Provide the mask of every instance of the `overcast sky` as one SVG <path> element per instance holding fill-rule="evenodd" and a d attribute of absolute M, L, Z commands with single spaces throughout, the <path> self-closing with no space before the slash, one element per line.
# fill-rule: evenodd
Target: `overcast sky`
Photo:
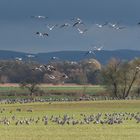
<path fill-rule="evenodd" d="M 140 50 L 140 28 L 137 24 L 140 20 L 140 0 L 0 0 L 0 50 L 8 50 L 37 53 L 38 52 L 45 52 L 65 50 L 87 50 L 92 48 L 92 44 L 99 46 L 98 45 L 102 44 L 106 50 L 119 49 L 131 49 Z M 84 22 L 88 31 L 83 35 L 79 34 L 76 28 L 61 29 L 59 28 L 50 32 L 47 28 L 45 24 L 58 24 L 60 25 L 66 22 L 71 22 L 70 19 L 74 17 L 80 17 Z M 127 27 L 122 30 L 115 30 L 111 28 L 107 27 L 100 29 L 94 24 L 98 23 L 103 24 L 105 21 L 114 23 L 118 22 L 122 26 Z M 49 33 L 49 37 L 45 38 L 38 38 L 35 33 L 38 31 Z M 36 20 L 29 17 L 34 15 L 43 15 L 49 18 L 46 20 Z"/>

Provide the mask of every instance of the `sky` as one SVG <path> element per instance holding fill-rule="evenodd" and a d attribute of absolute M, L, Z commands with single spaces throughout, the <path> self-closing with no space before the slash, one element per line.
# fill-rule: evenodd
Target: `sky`
<path fill-rule="evenodd" d="M 140 50 L 140 26 L 136 23 L 140 22 L 140 10 L 139 6 L 140 4 L 140 0 L 0 0 L 0 50 L 8 50 L 33 53 L 46 52 L 69 50 L 90 50 L 94 45 L 99 46 L 103 46 L 105 50 L 128 49 Z M 79 34 L 78 30 L 72 27 L 61 29 L 58 27 L 67 22 L 72 24 L 71 19 L 74 17 L 80 17 L 85 24 L 79 28 L 85 28 L 89 30 L 83 34 Z M 119 27 L 120 26 L 126 27 L 122 30 L 115 30 L 107 26 L 100 29 L 95 24 L 102 24 L 106 22 L 113 23 L 119 23 Z M 41 38 L 36 35 L 36 31 L 43 32 L 47 32 L 50 36 L 43 38 Z M 47 16 L 49 19 L 41 20 L 31 18 L 31 16 L 37 16 L 35 15 L 40 15 Z M 49 31 L 46 25 L 51 25 L 58 24 L 59 26 L 55 29 L 53 31 Z"/>

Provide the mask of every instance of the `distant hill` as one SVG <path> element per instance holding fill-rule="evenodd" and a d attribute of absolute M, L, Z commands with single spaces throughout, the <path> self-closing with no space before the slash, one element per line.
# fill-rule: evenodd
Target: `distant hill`
<path fill-rule="evenodd" d="M 136 50 L 107 50 L 104 50 L 100 51 L 96 51 L 95 54 L 96 54 L 95 56 L 92 54 L 88 55 L 84 55 L 86 54 L 86 51 L 64 51 L 54 52 L 42 53 L 32 54 L 36 56 L 35 58 L 32 58 L 33 60 L 38 62 L 41 63 L 48 63 L 51 59 L 53 57 L 57 57 L 61 60 L 78 61 L 83 60 L 81 59 L 92 58 L 96 58 L 101 64 L 105 64 L 107 63 L 109 59 L 114 58 L 112 57 L 118 58 L 122 60 L 131 60 L 137 57 L 140 57 L 140 51 Z M 25 53 L 12 51 L 8 51 L 0 50 L 0 60 L 8 60 L 15 59 L 15 57 L 22 57 L 24 61 L 25 60 L 28 60 L 27 55 L 30 53 Z"/>

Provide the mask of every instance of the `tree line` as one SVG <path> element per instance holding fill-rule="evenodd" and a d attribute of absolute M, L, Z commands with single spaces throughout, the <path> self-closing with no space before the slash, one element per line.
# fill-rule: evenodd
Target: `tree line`
<path fill-rule="evenodd" d="M 31 89 L 32 91 L 32 86 L 36 87 L 37 84 L 42 83 L 62 84 L 66 83 L 85 84 L 100 84 L 105 86 L 108 93 L 112 96 L 125 99 L 126 98 L 132 94 L 136 93 L 134 94 L 140 95 L 140 59 L 136 58 L 130 61 L 124 61 L 114 58 L 113 58 L 105 65 L 101 65 L 97 60 L 93 59 L 91 59 L 83 60 L 79 62 L 63 61 L 51 61 L 47 64 L 40 64 L 36 62 L 31 61 L 27 62 L 21 61 L 11 61 L 1 60 L 0 63 L 0 82 L 3 83 L 22 83 L 22 87 L 23 86 L 29 87 L 25 83 L 32 84 Z M 53 66 L 54 70 L 47 70 L 47 66 Z"/>

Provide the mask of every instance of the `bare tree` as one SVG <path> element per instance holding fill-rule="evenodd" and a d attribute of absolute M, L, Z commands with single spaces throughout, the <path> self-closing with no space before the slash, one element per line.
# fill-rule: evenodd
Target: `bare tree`
<path fill-rule="evenodd" d="M 140 69 L 138 66 L 138 65 L 139 64 L 134 61 L 126 62 L 122 62 L 116 59 L 111 59 L 107 66 L 104 67 L 102 71 L 103 77 L 103 81 L 106 86 L 109 92 L 110 90 L 113 95 L 113 96 L 124 99 L 130 95 L 131 91 L 137 80 L 139 75 Z"/>
<path fill-rule="evenodd" d="M 120 70 L 120 85 L 119 87 L 121 91 L 120 93 L 123 99 L 125 99 L 130 93 L 133 86 L 138 78 L 139 70 L 138 70 L 136 65 L 132 63 L 128 62 L 126 62 L 122 64 Z"/>
<path fill-rule="evenodd" d="M 30 97 L 33 99 L 34 98 L 34 94 L 41 91 L 39 86 L 38 85 L 40 84 L 39 81 L 35 80 L 37 79 L 31 78 L 29 78 L 25 80 L 20 83 L 20 87 L 23 88 L 27 89 L 29 92 Z"/>
<path fill-rule="evenodd" d="M 120 74 L 119 71 L 121 63 L 121 61 L 114 58 L 112 58 L 107 65 L 108 66 L 106 66 L 102 69 L 103 83 L 104 84 L 105 84 L 108 90 L 112 92 L 111 93 L 114 95 L 112 96 L 118 97 L 118 92 L 120 79 L 119 74 Z"/>

